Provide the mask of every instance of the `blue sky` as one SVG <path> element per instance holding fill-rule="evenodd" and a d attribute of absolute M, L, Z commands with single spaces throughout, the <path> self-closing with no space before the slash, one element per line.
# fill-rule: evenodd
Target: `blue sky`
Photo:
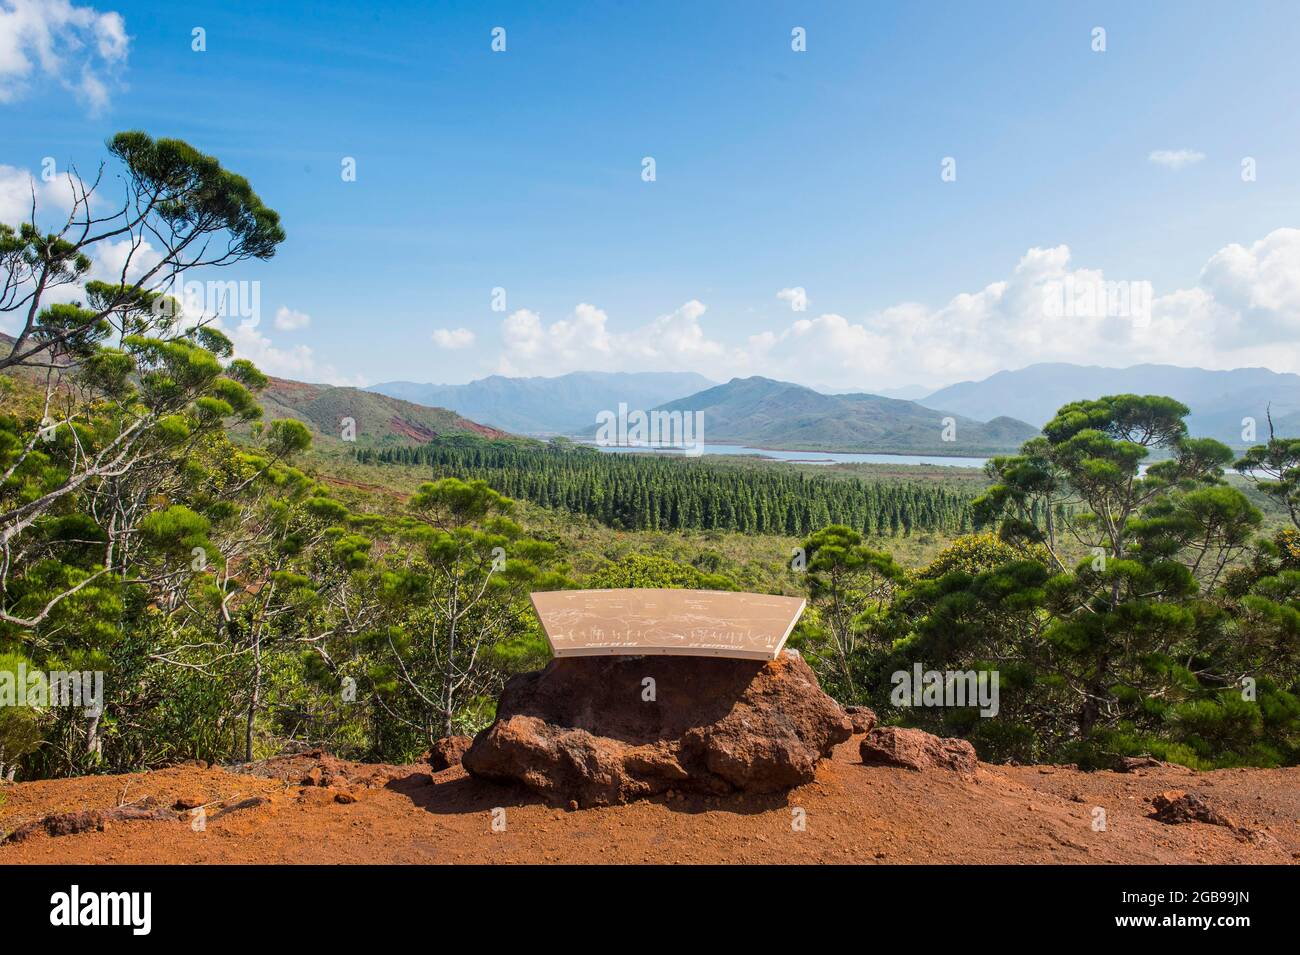
<path fill-rule="evenodd" d="M 935 386 L 1045 359 L 1123 365 L 1149 360 L 1300 371 L 1300 196 L 1299 11 L 1289 3 L 951 3 L 391 4 L 381 13 L 350 3 L 163 3 L 92 0 L 70 5 L 120 14 L 130 46 L 112 62 L 72 48 L 58 65 L 17 70 L 0 34 L 0 163 L 10 172 L 36 170 L 47 155 L 93 169 L 111 132 L 129 127 L 186 139 L 244 175 L 283 218 L 289 238 L 273 261 L 233 271 L 261 282 L 264 320 L 235 337 L 242 349 L 276 374 L 357 383 L 399 379 L 457 382 L 489 373 L 554 374 L 576 369 L 694 369 L 717 379 L 758 372 L 825 387 L 882 390 L 914 383 Z M 1064 278 L 1151 283 L 1156 304 L 1143 322 L 1111 313 L 1053 322 L 1042 318 L 1043 288 Z M 104 83 L 98 104 L 78 89 L 87 68 Z M 271 320 L 281 307 L 311 318 L 292 331 Z M 206 29 L 207 51 L 191 51 L 192 28 Z M 356 158 L 356 182 L 341 179 L 342 157 Z M 791 50 L 792 28 L 806 29 L 807 51 Z M 506 28 L 506 51 L 493 53 L 491 30 Z M 944 157 L 956 159 L 956 181 L 940 178 Z M 778 291 L 804 288 L 803 311 Z M 495 287 L 506 289 L 506 311 L 491 310 Z M 655 158 L 655 182 L 642 180 L 644 156 Z M 11 17 L 33 0 L 0 0 Z M 1106 29 L 1106 51 L 1092 50 L 1096 26 Z M 1256 180 L 1242 181 L 1243 158 L 1255 160 Z"/>

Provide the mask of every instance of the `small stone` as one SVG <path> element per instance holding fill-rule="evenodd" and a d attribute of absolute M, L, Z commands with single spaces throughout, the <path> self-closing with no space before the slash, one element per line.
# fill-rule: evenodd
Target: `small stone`
<path fill-rule="evenodd" d="M 428 761 L 435 772 L 441 771 L 454 766 L 460 766 L 462 757 L 473 743 L 473 737 L 460 735 L 444 737 L 434 742 L 429 753 Z"/>
<path fill-rule="evenodd" d="M 877 725 L 877 717 L 874 711 L 864 706 L 846 706 L 845 711 L 849 718 L 855 735 L 867 733 Z"/>

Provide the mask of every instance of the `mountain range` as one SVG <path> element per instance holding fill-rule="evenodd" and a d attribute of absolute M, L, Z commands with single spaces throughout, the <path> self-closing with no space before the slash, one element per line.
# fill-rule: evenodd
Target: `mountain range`
<path fill-rule="evenodd" d="M 692 372 L 576 372 L 556 377 L 512 378 L 496 375 L 455 386 L 393 381 L 359 389 L 274 378 L 260 397 L 266 419 L 293 418 L 304 422 L 327 443 L 338 442 L 344 418 L 354 419 L 359 444 L 420 444 L 445 433 L 470 432 L 496 438 L 507 434 L 595 436 L 595 414 L 626 404 L 630 410 L 704 411 L 706 441 L 795 450 L 826 450 L 975 455 L 1015 450 L 1067 402 L 1121 393 L 1168 395 L 1188 405 L 1190 433 L 1241 447 L 1266 439 L 1269 412 L 1279 435 L 1300 434 L 1300 375 L 1259 368 L 1216 370 L 1153 364 L 1116 368 L 1059 363 L 1040 363 L 939 389 L 916 400 L 865 393 L 826 394 L 801 385 L 755 376 L 718 385 Z M 956 441 L 942 441 L 943 418 L 954 418 Z M 1242 436 L 1246 417 L 1256 422 L 1255 439 Z M 0 332 L 0 349 L 8 349 L 14 339 Z M 915 385 L 893 393 L 913 394 Z"/>
<path fill-rule="evenodd" d="M 576 434 L 593 425 L 600 410 L 617 411 L 620 401 L 632 408 L 647 409 L 700 391 L 716 383 L 698 374 L 689 372 L 576 372 L 555 377 L 514 378 L 495 375 L 458 385 L 421 384 L 407 381 L 393 381 L 372 385 L 366 390 L 414 403 L 450 409 L 477 422 L 521 434 L 538 435 Z"/>
<path fill-rule="evenodd" d="M 1040 426 L 1051 418 L 1059 407 L 1071 401 L 1125 393 L 1166 395 L 1190 407 L 1189 428 L 1194 436 L 1212 437 L 1238 447 L 1254 442 L 1243 439 L 1243 418 L 1254 418 L 1259 441 L 1267 437 L 1266 415 L 1271 408 L 1274 423 L 1280 435 L 1300 432 L 1300 375 L 1274 372 L 1260 367 L 1218 371 L 1167 365 L 1145 364 L 1120 369 L 1062 363 L 1039 363 L 1014 371 L 1001 371 L 985 379 L 959 383 L 940 389 L 919 401 L 928 408 L 946 409 L 978 419 L 1007 415 Z"/>
<path fill-rule="evenodd" d="M 1270 409 L 1278 434 L 1300 433 L 1300 376 L 1256 368 L 1217 370 L 1150 364 L 1113 368 L 1062 363 L 1043 363 L 945 387 L 915 401 L 863 393 L 826 394 L 801 385 L 755 376 L 717 385 L 698 374 L 577 372 L 552 378 L 492 376 L 456 386 L 391 382 L 360 389 L 274 379 L 261 398 L 268 419 L 294 416 L 328 439 L 337 439 L 342 417 L 355 418 L 358 441 L 364 444 L 422 443 L 440 434 L 469 431 L 496 437 L 506 432 L 540 435 L 565 434 L 593 438 L 596 413 L 626 404 L 630 410 L 702 411 L 707 442 L 790 449 L 979 455 L 1014 450 L 1069 401 L 1122 393 L 1169 395 L 1189 406 L 1191 434 L 1216 438 L 1238 448 L 1255 442 L 1242 438 L 1243 418 L 1254 418 L 1257 440 L 1265 440 Z M 943 418 L 955 419 L 955 441 L 942 441 Z"/>
<path fill-rule="evenodd" d="M 827 395 L 797 384 L 757 376 L 733 380 L 650 410 L 670 412 L 702 412 L 705 441 L 710 444 L 733 443 L 766 448 L 972 455 L 1015 450 L 1038 431 L 1028 424 L 1001 416 L 985 423 L 963 416 L 938 412 L 915 402 L 862 393 Z M 945 418 L 952 418 L 952 441 L 944 440 Z M 595 426 L 583 430 L 584 437 L 595 436 Z"/>

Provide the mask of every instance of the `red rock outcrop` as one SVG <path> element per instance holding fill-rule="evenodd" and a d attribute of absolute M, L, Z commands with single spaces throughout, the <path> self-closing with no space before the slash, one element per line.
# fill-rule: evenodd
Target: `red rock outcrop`
<path fill-rule="evenodd" d="M 581 806 L 622 803 L 671 790 L 717 794 L 778 792 L 812 780 L 817 762 L 851 735 L 851 722 L 842 709 L 820 689 L 815 675 L 799 654 L 788 650 L 773 662 L 670 656 L 559 658 L 542 670 L 514 677 L 502 692 L 496 722 L 477 736 L 461 762 L 471 774 L 492 780 L 519 782 L 557 803 L 574 802 Z"/>
<path fill-rule="evenodd" d="M 917 771 L 940 769 L 952 770 L 965 774 L 973 774 L 977 767 L 977 756 L 973 747 L 968 741 L 956 738 L 941 738 L 917 729 L 890 726 L 871 730 L 860 744 L 860 755 L 865 764 L 898 766 Z"/>

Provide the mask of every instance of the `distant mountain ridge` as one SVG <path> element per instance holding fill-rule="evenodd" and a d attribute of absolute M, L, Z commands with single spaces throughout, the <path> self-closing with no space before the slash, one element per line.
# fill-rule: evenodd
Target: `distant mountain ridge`
<path fill-rule="evenodd" d="M 750 446 L 787 449 L 973 455 L 1012 451 L 1037 433 L 1035 427 L 1004 416 L 985 422 L 953 414 L 953 441 L 943 440 L 947 415 L 910 401 L 868 394 L 826 395 L 801 385 L 756 376 L 732 381 L 653 408 L 660 411 L 703 412 L 705 443 L 736 443 Z M 589 427 L 583 435 L 594 436 L 596 427 Z"/>
<path fill-rule="evenodd" d="M 459 385 L 422 384 L 404 381 L 383 382 L 365 390 L 419 404 L 446 408 L 477 421 L 516 433 L 535 435 L 577 434 L 592 425 L 601 410 L 616 410 L 621 401 L 630 407 L 646 409 L 699 391 L 716 383 L 694 372 L 575 372 L 555 377 L 510 378 L 498 374 Z"/>
<path fill-rule="evenodd" d="M 1125 393 L 1167 395 L 1185 404 L 1192 410 L 1188 420 L 1192 435 L 1212 437 L 1234 446 L 1253 443 L 1242 439 L 1243 418 L 1255 418 L 1257 438 L 1261 441 L 1267 437 L 1266 415 L 1270 408 L 1279 434 L 1300 432 L 1300 375 L 1274 372 L 1263 368 L 1246 368 L 1222 371 L 1169 365 L 1143 364 L 1121 369 L 1060 363 L 1043 363 L 1012 371 L 1002 371 L 980 381 L 963 382 L 943 388 L 920 400 L 925 407 L 947 409 L 979 419 L 1005 414 L 1040 426 L 1052 417 L 1059 407 L 1071 401 Z"/>
<path fill-rule="evenodd" d="M 269 384 L 256 396 L 266 422 L 287 419 L 302 421 L 311 430 L 315 443 L 328 445 L 341 442 L 345 419 L 352 419 L 356 443 L 361 446 L 422 445 L 440 436 L 457 433 L 475 433 L 489 438 L 510 437 L 505 431 L 484 425 L 444 408 L 430 407 L 351 387 L 304 382 L 268 376 Z M 10 368 L 5 373 L 39 383 L 43 375 L 37 368 Z M 16 339 L 0 331 L 0 354 L 7 354 Z M 246 424 L 237 430 L 247 432 Z"/>

